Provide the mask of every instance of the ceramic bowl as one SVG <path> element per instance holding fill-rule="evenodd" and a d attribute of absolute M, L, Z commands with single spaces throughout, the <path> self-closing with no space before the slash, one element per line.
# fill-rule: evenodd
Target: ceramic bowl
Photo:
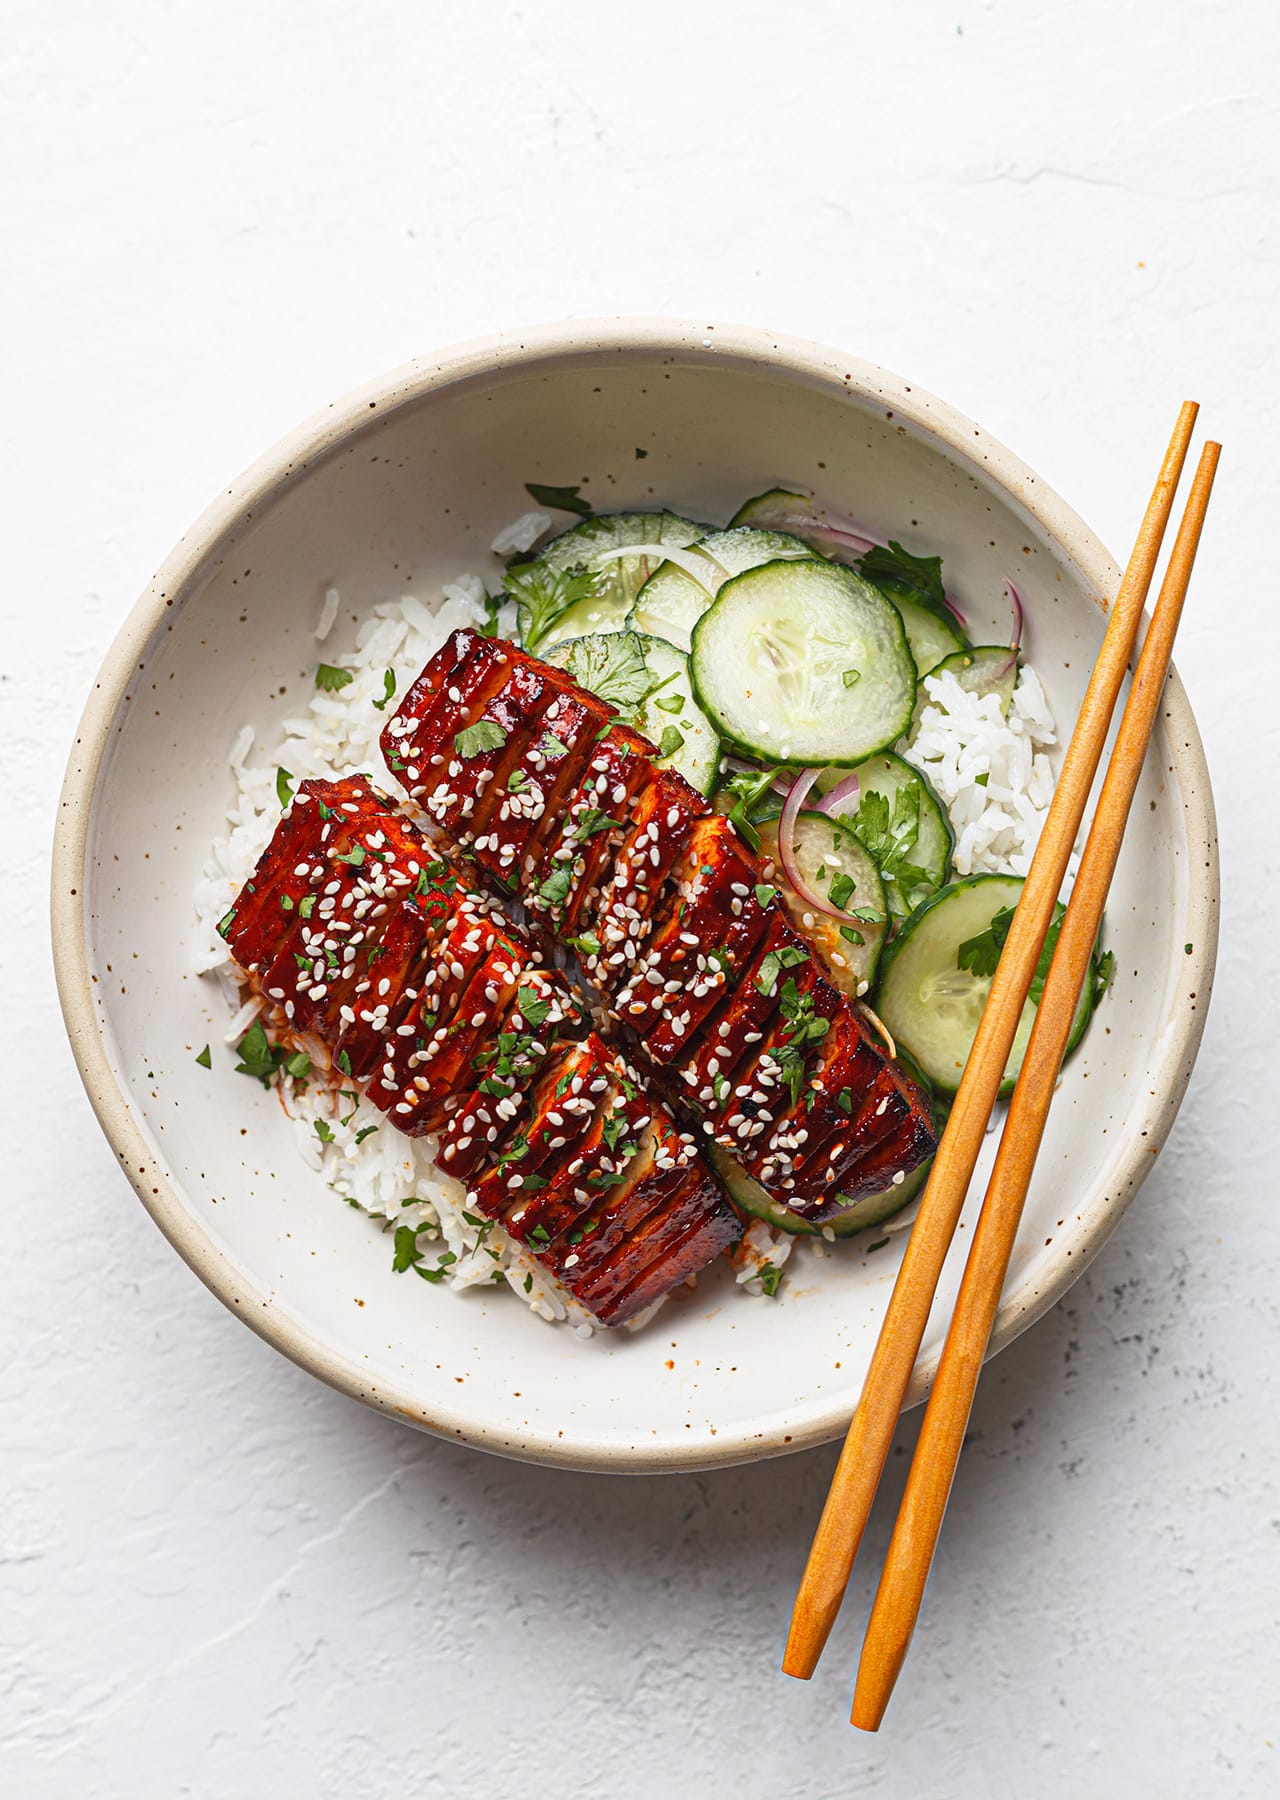
<path fill-rule="evenodd" d="M 143 1203 L 175 1248 L 232 1311 L 301 1366 L 373 1407 L 453 1440 L 541 1462 L 621 1470 L 689 1468 L 784 1453 L 844 1432 L 890 1292 L 903 1238 L 803 1262 L 775 1300 L 745 1298 L 719 1273 L 670 1304 L 644 1332 L 582 1338 L 544 1324 L 504 1291 L 455 1294 L 392 1274 L 386 1236 L 332 1195 L 300 1160 L 276 1099 L 234 1072 L 225 1054 L 207 1072 L 194 1057 L 228 1022 L 219 994 L 192 971 L 193 885 L 230 796 L 226 753 L 246 720 L 268 731 L 310 676 L 320 594 L 336 584 L 348 615 L 406 591 L 429 597 L 462 570 L 497 571 L 488 547 L 497 529 L 528 506 L 524 482 L 578 483 L 602 510 L 667 504 L 698 518 L 725 520 L 744 497 L 776 483 L 812 487 L 880 532 L 940 551 L 978 642 L 1008 632 L 1001 581 L 1012 576 L 1027 601 L 1030 653 L 1064 728 L 1073 720 L 1119 575 L 1115 563 L 1078 517 L 985 431 L 909 383 L 830 351 L 741 328 L 618 321 L 547 328 L 461 347 L 379 378 L 302 426 L 228 489 L 177 545 L 127 620 L 100 673 L 75 742 L 62 799 L 53 878 L 54 943 L 64 1016 L 87 1090 L 109 1141 Z M 1213 970 L 1217 873 L 1211 793 L 1195 721 L 1174 675 L 1112 892 L 1107 931 L 1118 962 L 1115 986 L 1061 1084 L 1010 1270 L 993 1346 L 1004 1346 L 1058 1298 L 1097 1252 L 1152 1165 L 1174 1118 L 1196 1053 Z M 969 1232 L 963 1229 L 949 1261 L 910 1393 L 918 1401 L 936 1363 Z"/>

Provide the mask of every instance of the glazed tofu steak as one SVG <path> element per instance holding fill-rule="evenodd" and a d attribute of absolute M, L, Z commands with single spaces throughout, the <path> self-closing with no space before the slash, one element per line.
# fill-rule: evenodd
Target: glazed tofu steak
<path fill-rule="evenodd" d="M 503 641 L 463 629 L 432 658 L 384 730 L 381 743 L 388 766 L 447 844 L 474 858 L 500 888 L 517 896 L 544 932 L 571 947 L 624 1039 L 698 1135 L 733 1155 L 775 1200 L 815 1223 L 902 1178 L 934 1152 L 935 1135 L 927 1097 L 871 1035 L 856 1004 L 828 982 L 813 951 L 789 925 L 759 857 L 680 775 L 659 765 L 657 749 L 567 675 Z"/>
<path fill-rule="evenodd" d="M 496 902 L 435 848 L 393 802 L 358 777 L 302 783 L 247 884 L 219 927 L 250 984 L 269 1004 L 269 1028 L 363 1091 L 404 1133 L 437 1135 L 439 1163 L 468 1187 L 468 1204 L 524 1245 L 599 1323 L 620 1325 L 709 1262 L 741 1234 L 742 1225 L 685 1129 L 621 1054 L 592 1032 L 585 1008 L 533 938 L 504 917 Z M 478 792 L 439 798 L 430 815 L 443 830 L 474 828 L 500 848 L 520 841 L 521 818 L 502 813 L 499 797 L 518 798 L 517 768 L 528 765 L 527 785 L 543 792 L 542 764 L 519 740 L 524 707 L 539 711 L 547 685 L 541 667 L 522 658 L 503 696 L 491 693 L 477 668 L 464 679 L 480 713 L 505 720 L 505 738 L 474 758 Z M 486 865 L 501 879 L 501 856 Z M 530 836 L 542 820 L 524 817 Z"/>

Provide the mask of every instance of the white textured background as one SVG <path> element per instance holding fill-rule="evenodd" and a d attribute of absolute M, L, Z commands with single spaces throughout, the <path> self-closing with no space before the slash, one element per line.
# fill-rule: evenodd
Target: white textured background
<path fill-rule="evenodd" d="M 1277 1143 L 1277 353 L 1280 27 L 1267 0 L 1050 0 L 599 5 L 296 0 L 56 2 L 8 9 L 0 39 L 5 615 L 2 667 L 5 1043 L 0 1346 L 0 1790 L 18 1800 L 220 1796 L 706 1796 L 708 1800 L 1259 1795 L 1280 1793 L 1280 1350 Z M 224 480 L 302 416 L 369 373 L 455 339 L 538 319 L 616 311 L 737 319 L 818 337 L 889 365 L 961 406 L 1016 448 L 1123 554 L 1179 400 L 1192 393 L 1227 450 L 1179 658 L 1207 740 L 1223 821 L 1224 957 L 1200 1066 L 1171 1145 L 1107 1251 L 1063 1303 L 987 1373 L 915 1652 L 882 1736 L 862 1739 L 845 1724 L 855 1645 L 890 1516 L 883 1508 L 821 1674 L 806 1687 L 777 1674 L 782 1631 L 834 1451 L 703 1477 L 611 1481 L 509 1465 L 417 1436 L 319 1387 L 229 1318 L 169 1250 L 131 1196 L 84 1103 L 56 1017 L 45 930 L 46 849 L 62 760 L 96 663 L 151 568 Z M 907 1421 L 886 1498 L 893 1499 L 914 1430 Z"/>

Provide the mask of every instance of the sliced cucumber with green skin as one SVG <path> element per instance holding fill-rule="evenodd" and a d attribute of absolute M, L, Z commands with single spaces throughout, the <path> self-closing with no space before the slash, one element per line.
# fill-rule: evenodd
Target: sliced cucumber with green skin
<path fill-rule="evenodd" d="M 931 676 L 951 673 L 965 691 L 981 696 L 991 693 L 998 695 L 1002 715 L 1008 717 L 1018 677 L 1018 651 L 1012 647 L 984 645 L 969 648 L 945 657 L 929 671 Z M 933 704 L 921 681 L 911 728 L 913 735 L 925 706 Z"/>
<path fill-rule="evenodd" d="M 857 831 L 857 812 L 867 795 L 875 793 L 886 798 L 891 819 L 898 794 L 916 784 L 919 791 L 919 807 L 916 837 L 904 860 L 923 871 L 932 889 L 941 888 L 949 873 L 954 837 L 949 818 L 926 776 L 903 758 L 892 752 L 884 752 L 857 765 L 854 772 L 860 780 L 860 793 L 845 813 Z M 895 878 L 884 880 L 889 909 L 896 917 L 906 917 L 914 908 Z M 817 791 L 825 794 L 849 776 L 846 769 L 828 769 L 818 776 Z"/>
<path fill-rule="evenodd" d="M 919 677 L 929 673 L 948 658 L 966 650 L 966 640 L 959 627 L 928 607 L 922 606 L 909 598 L 893 596 L 890 600 L 902 617 L 911 651 Z"/>
<path fill-rule="evenodd" d="M 864 996 L 874 980 L 888 921 L 885 887 L 874 860 L 849 829 L 840 826 L 823 812 L 800 812 L 793 830 L 793 854 L 798 875 L 814 892 L 851 913 L 844 923 L 817 911 L 789 885 L 778 852 L 778 827 L 775 821 L 758 826 L 761 853 L 772 865 L 765 879 L 776 886 L 796 932 L 818 951 L 831 983 L 853 998 Z M 865 919 L 854 918 L 855 911 L 879 916 Z"/>
<path fill-rule="evenodd" d="M 628 623 L 633 628 L 660 636 L 688 652 L 694 625 L 711 604 L 725 578 L 708 569 L 709 587 L 673 563 L 665 563 L 651 576 L 640 591 Z M 770 560 L 812 558 L 813 550 L 799 538 L 782 532 L 748 528 L 712 533 L 691 548 L 714 561 L 730 578 Z"/>
<path fill-rule="evenodd" d="M 680 549 L 707 535 L 707 527 L 666 511 L 657 513 L 622 513 L 591 516 L 563 533 L 546 546 L 535 562 L 554 572 L 579 567 L 598 568 L 603 572 L 600 593 L 569 608 L 542 638 L 541 647 L 580 636 L 622 630 L 640 589 L 658 564 L 651 556 L 613 558 L 610 554 L 633 545 L 667 544 Z"/>
<path fill-rule="evenodd" d="M 747 500 L 732 517 L 729 523 L 729 530 L 741 527 L 755 527 L 760 523 L 769 529 L 780 513 L 811 514 L 813 510 L 813 499 L 809 493 L 775 487 Z"/>
<path fill-rule="evenodd" d="M 923 1189 L 931 1163 L 925 1163 L 885 1190 L 867 1196 L 844 1211 L 818 1224 L 806 1221 L 775 1200 L 732 1159 L 715 1146 L 709 1146 L 709 1154 L 733 1204 L 739 1211 L 792 1235 L 849 1237 L 888 1220 L 901 1211 Z"/>
<path fill-rule="evenodd" d="M 661 749 L 665 736 L 670 747 L 656 758 L 660 766 L 675 769 L 702 794 L 710 794 L 717 780 L 721 758 L 721 740 L 694 697 L 687 657 L 663 640 L 637 632 L 607 633 L 560 642 L 544 653 L 544 660 L 566 670 L 581 684 L 616 706 L 621 717 Z"/>
<path fill-rule="evenodd" d="M 876 1008 L 888 1031 L 912 1056 L 930 1082 L 942 1093 L 955 1094 L 991 987 L 991 975 L 979 975 L 957 964 L 960 947 L 988 930 L 997 913 L 1016 907 L 1024 886 L 1023 877 L 981 873 L 949 885 L 912 915 L 885 955 Z M 1000 1089 L 1001 1096 L 1011 1092 L 1022 1064 L 1037 1006 L 1029 997 L 1023 1008 Z M 1092 1008 L 1093 982 L 1086 981 L 1073 1021 L 1069 1049 L 1074 1047 L 1083 1033 Z"/>
<path fill-rule="evenodd" d="M 900 616 L 885 598 L 846 566 L 816 559 L 772 561 L 730 579 L 694 627 L 691 666 L 697 698 L 721 734 L 768 763 L 849 766 L 892 744 L 909 727 L 915 703 L 916 675 Z"/>

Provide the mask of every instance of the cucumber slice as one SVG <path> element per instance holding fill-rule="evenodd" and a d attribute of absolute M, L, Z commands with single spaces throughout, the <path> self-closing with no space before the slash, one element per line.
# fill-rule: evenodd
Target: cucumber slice
<path fill-rule="evenodd" d="M 917 692 L 915 670 L 899 614 L 872 586 L 843 565 L 808 559 L 773 561 L 730 579 L 694 628 L 691 662 L 694 684 L 701 704 L 721 734 L 768 763 L 848 765 L 888 746 L 909 727 Z"/>
<path fill-rule="evenodd" d="M 730 530 L 740 527 L 771 527 L 780 514 L 812 514 L 814 501 L 809 493 L 775 487 L 747 500 L 733 516 L 729 523 Z"/>
<path fill-rule="evenodd" d="M 888 596 L 902 617 L 912 655 L 920 678 L 932 671 L 946 659 L 966 650 L 966 640 L 959 627 L 930 608 L 924 606 L 905 596 Z"/>
<path fill-rule="evenodd" d="M 559 643 L 544 653 L 544 660 L 566 670 L 576 681 L 618 708 L 621 717 L 660 748 L 667 737 L 667 755 L 656 758 L 660 766 L 674 768 L 703 795 L 710 793 L 717 779 L 721 757 L 720 738 L 694 697 L 687 657 L 663 640 L 632 631 L 597 634 Z"/>
<path fill-rule="evenodd" d="M 1018 652 L 1010 646 L 993 646 L 987 645 L 968 648 L 945 657 L 928 672 L 935 676 L 950 672 L 967 692 L 982 695 L 994 693 L 998 696 L 1002 715 L 1008 716 L 1018 676 Z M 921 682 L 911 726 L 913 736 L 925 706 L 932 704 Z"/>
<path fill-rule="evenodd" d="M 740 1211 L 793 1235 L 848 1237 L 887 1220 L 899 1212 L 921 1191 L 928 1176 L 930 1162 L 925 1163 L 904 1177 L 903 1181 L 875 1194 L 869 1195 L 844 1211 L 819 1224 L 806 1221 L 774 1199 L 730 1157 L 716 1146 L 707 1146 L 707 1152 L 735 1207 Z"/>
<path fill-rule="evenodd" d="M 640 591 L 628 623 L 632 628 L 660 636 L 688 652 L 694 625 L 710 605 L 723 582 L 712 577 L 713 585 L 708 588 L 675 564 L 665 563 L 651 576 Z M 814 552 L 801 539 L 782 532 L 754 529 L 731 529 L 709 535 L 691 548 L 713 559 L 731 577 L 771 560 L 811 558 Z"/>
<path fill-rule="evenodd" d="M 998 911 L 1016 906 L 1024 884 L 1021 876 L 981 874 L 950 884 L 915 913 L 887 952 L 875 1008 L 890 1033 L 912 1056 L 930 1082 L 943 1093 L 955 1094 L 989 990 L 992 978 L 958 966 L 957 953 L 962 945 L 986 932 Z M 1022 1063 L 1037 1008 L 1029 997 L 1024 1006 L 1000 1089 L 1001 1096 L 1011 1092 Z M 1072 1026 L 1071 1047 L 1079 1041 L 1091 1012 L 1093 983 L 1086 981 Z"/>
<path fill-rule="evenodd" d="M 881 795 L 887 803 L 891 822 L 899 793 L 918 789 L 918 816 L 914 841 L 907 844 L 904 861 L 922 871 L 931 889 L 941 888 L 948 876 L 954 837 L 949 818 L 926 776 L 900 756 L 888 751 L 860 763 L 855 770 L 861 784 L 858 799 L 846 814 L 856 834 L 858 813 L 869 794 Z M 907 917 L 914 908 L 910 895 L 904 893 L 897 879 L 889 875 L 884 882 L 889 909 L 896 917 Z M 816 784 L 817 792 L 825 794 L 848 776 L 848 770 L 829 768 L 820 775 Z"/>
<path fill-rule="evenodd" d="M 836 898 L 831 902 L 856 912 L 876 914 L 878 918 L 840 921 L 814 910 L 789 884 L 778 853 L 778 822 L 765 822 L 758 827 L 761 852 L 774 866 L 764 879 L 775 884 L 795 929 L 820 955 L 831 982 L 852 998 L 863 997 L 874 980 L 887 927 L 888 915 L 884 883 L 873 859 L 849 829 L 842 828 L 823 812 L 801 812 L 796 821 L 792 840 L 798 876 L 815 892 L 831 901 L 833 881 Z"/>
<path fill-rule="evenodd" d="M 592 516 L 566 531 L 547 545 L 533 565 L 555 572 L 582 567 L 602 570 L 602 581 L 598 594 L 569 608 L 541 639 L 542 648 L 570 638 L 622 630 L 639 590 L 657 565 L 651 556 L 611 558 L 605 554 L 634 545 L 668 544 L 680 549 L 707 535 L 708 527 L 666 511 L 657 513 L 623 513 Z"/>

